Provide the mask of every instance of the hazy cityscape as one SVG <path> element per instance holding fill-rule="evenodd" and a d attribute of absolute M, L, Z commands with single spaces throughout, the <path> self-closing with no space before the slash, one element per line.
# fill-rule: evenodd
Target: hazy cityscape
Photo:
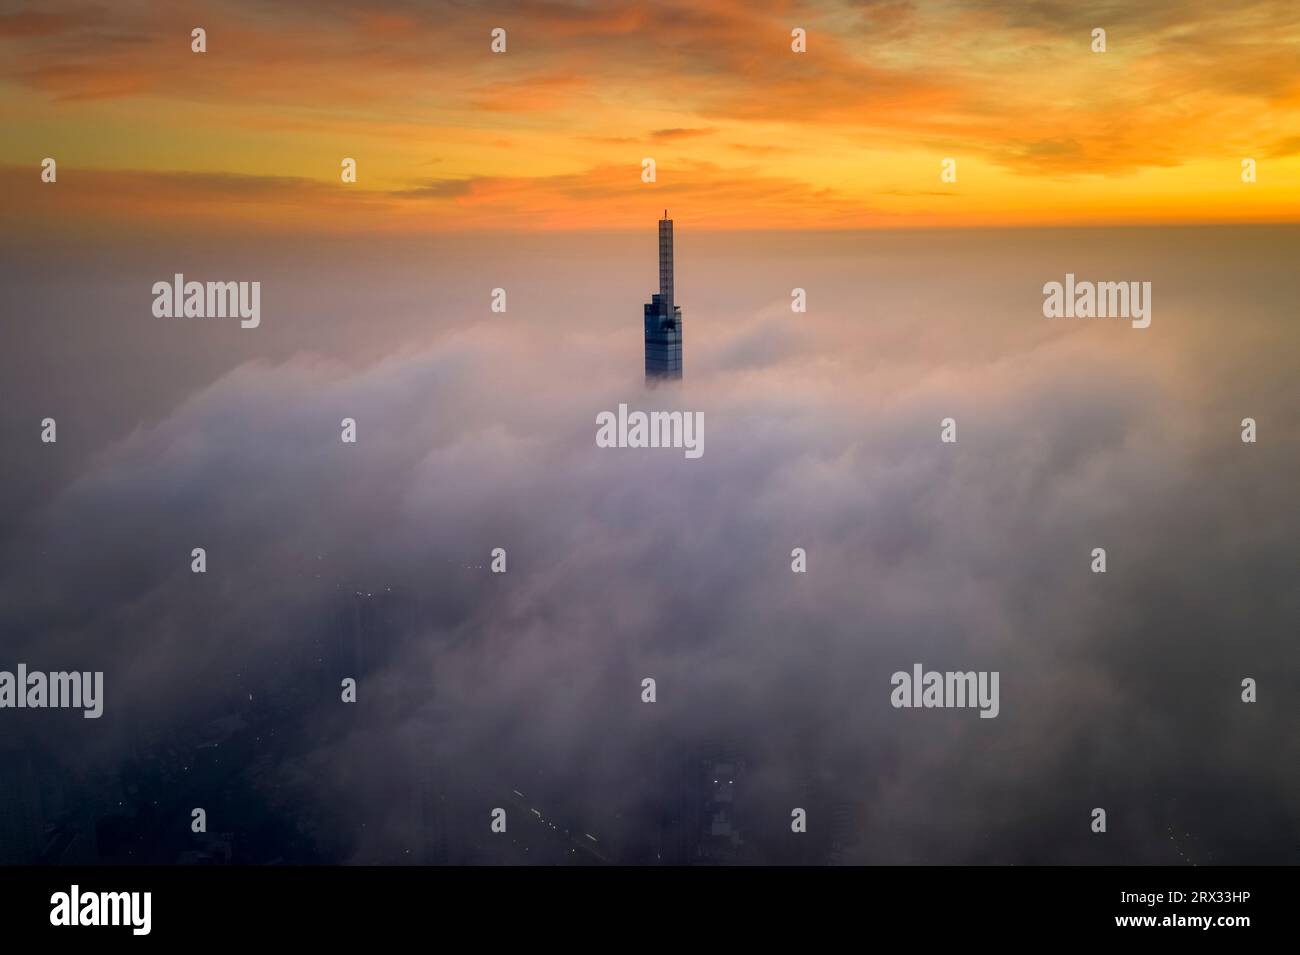
<path fill-rule="evenodd" d="M 1298 231 L 1285 227 L 811 234 L 680 231 L 666 296 L 651 224 L 635 234 L 394 239 L 364 251 L 325 238 L 279 247 L 149 243 L 113 248 L 8 240 L 0 270 L 17 322 L 0 357 L 4 446 L 28 446 L 0 475 L 0 610 L 7 664 L 104 671 L 104 714 L 5 711 L 0 862 L 482 864 L 1207 863 L 1296 861 L 1295 615 L 1297 418 L 1293 366 Z M 596 448 L 593 415 L 624 402 L 646 408 L 670 401 L 708 414 L 709 450 L 700 458 Z M 1150 327 L 1043 318 L 1043 284 L 1067 273 L 1151 279 L 1157 303 Z M 152 280 L 183 271 L 261 280 L 261 328 L 150 315 Z M 892 709 L 889 676 L 919 660 L 946 668 L 1001 671 L 1001 714 L 985 721 L 972 711 Z M 659 316 L 690 302 L 689 368 L 670 391 L 646 386 L 649 354 L 635 312 L 658 277 Z M 1088 812 L 1109 807 L 1107 839 L 1090 839 Z M 58 417 L 58 444 L 40 445 L 37 422 Z M 1110 572 L 1089 574 L 1089 551 L 1106 546 Z M 492 314 L 487 291 L 508 286 L 509 311 Z M 1257 445 L 1238 440 L 1245 415 L 1260 422 Z M 1259 703 L 1240 703 L 1242 677 L 1258 679 Z M 807 834 L 791 838 L 791 808 L 807 810 Z M 357 421 L 356 445 L 339 443 L 341 418 Z M 357 704 L 339 702 L 342 678 L 357 679 Z M 940 420 L 954 417 L 958 443 L 940 444 Z M 807 550 L 807 574 L 790 573 L 794 547 Z M 190 549 L 202 546 L 208 571 L 191 574 Z M 488 568 L 496 547 L 509 552 L 508 573 Z M 489 829 L 493 808 L 509 814 L 507 834 Z M 807 289 L 807 313 L 791 313 L 794 287 Z M 642 678 L 657 680 L 657 702 L 641 702 Z M 190 831 L 193 808 L 206 809 L 207 833 Z"/>

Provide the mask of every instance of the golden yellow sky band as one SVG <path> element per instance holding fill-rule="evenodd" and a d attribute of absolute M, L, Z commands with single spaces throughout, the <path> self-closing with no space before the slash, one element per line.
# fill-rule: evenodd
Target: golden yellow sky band
<path fill-rule="evenodd" d="M 641 228 L 667 205 L 681 224 L 697 228 L 821 229 L 946 226 L 1300 221 L 1300 5 L 1290 0 L 1112 3 L 850 2 L 786 3 L 745 0 L 448 3 L 387 0 L 378 3 L 124 0 L 20 5 L 0 15 L 0 181 L 10 214 L 30 224 L 160 224 L 175 228 L 397 232 Z M 47 156 L 58 160 L 57 196 L 41 191 L 40 163 Z M 341 182 L 342 158 L 357 160 L 357 183 Z M 206 30 L 206 53 L 192 52 L 191 30 Z M 492 30 L 505 29 L 506 52 L 491 52 Z M 791 50 L 795 28 L 806 30 L 806 53 Z M 655 182 L 641 181 L 646 157 L 656 160 Z M 1243 182 L 1244 159 L 1254 159 L 1255 182 Z M 1095 29 L 1105 29 L 1105 52 L 1096 51 Z"/>

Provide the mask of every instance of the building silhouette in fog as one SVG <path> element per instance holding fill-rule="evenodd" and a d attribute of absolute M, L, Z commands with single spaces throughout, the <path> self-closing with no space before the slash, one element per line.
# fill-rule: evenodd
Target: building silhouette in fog
<path fill-rule="evenodd" d="M 682 311 L 674 302 L 673 224 L 665 209 L 664 218 L 659 221 L 659 290 L 644 307 L 645 349 L 645 372 L 647 380 L 678 379 L 682 378 Z"/>

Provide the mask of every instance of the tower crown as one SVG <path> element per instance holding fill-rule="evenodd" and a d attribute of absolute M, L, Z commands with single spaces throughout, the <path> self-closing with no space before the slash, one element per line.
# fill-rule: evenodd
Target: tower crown
<path fill-rule="evenodd" d="M 659 275 L 660 295 L 667 308 L 668 315 L 672 316 L 674 305 L 673 221 L 667 217 L 666 208 L 664 218 L 659 221 Z"/>
<path fill-rule="evenodd" d="M 673 223 L 665 208 L 663 218 L 658 222 L 659 242 L 659 290 L 651 296 L 651 301 L 644 306 L 645 351 L 645 367 L 647 380 L 682 378 L 682 330 L 681 313 L 674 303 Z"/>

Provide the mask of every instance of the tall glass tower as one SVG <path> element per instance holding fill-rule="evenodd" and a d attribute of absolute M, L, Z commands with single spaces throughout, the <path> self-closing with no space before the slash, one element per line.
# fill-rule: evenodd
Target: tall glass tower
<path fill-rule="evenodd" d="M 645 349 L 645 372 L 647 380 L 678 379 L 682 377 L 682 310 L 674 304 L 673 225 L 666 211 L 659 223 L 659 290 L 644 307 Z"/>

